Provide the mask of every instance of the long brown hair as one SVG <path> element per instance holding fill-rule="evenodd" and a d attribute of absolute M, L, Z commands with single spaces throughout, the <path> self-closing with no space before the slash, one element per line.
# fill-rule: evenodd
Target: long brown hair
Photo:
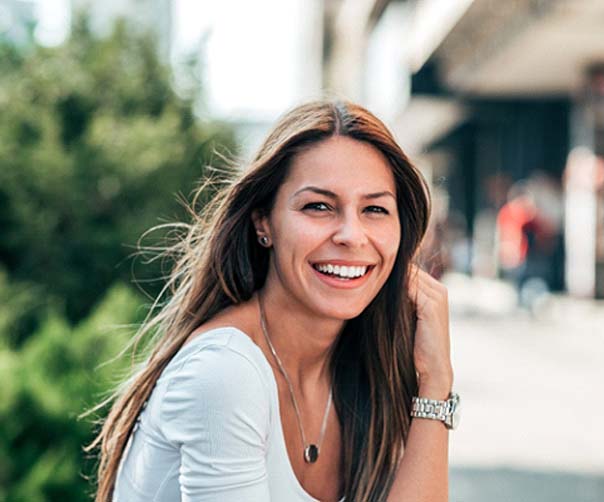
<path fill-rule="evenodd" d="M 111 497 L 120 460 L 137 418 L 161 373 L 194 329 L 210 319 L 227 306 L 248 300 L 265 283 L 270 252 L 258 244 L 251 217 L 253 209 L 271 210 L 278 190 L 286 178 L 291 159 L 299 152 L 334 135 L 342 135 L 371 144 L 385 155 L 394 174 L 401 231 L 401 241 L 393 269 L 382 289 L 362 313 L 345 324 L 343 336 L 338 337 L 330 363 L 334 392 L 334 404 L 342 427 L 344 496 L 351 501 L 381 501 L 387 498 L 409 430 L 411 397 L 418 391 L 413 357 L 414 309 L 406 293 L 410 264 L 426 231 L 430 210 L 430 197 L 426 182 L 401 149 L 385 125 L 367 110 L 353 103 L 337 101 L 316 101 L 296 107 L 279 120 L 247 168 L 237 172 L 198 215 L 192 210 L 193 222 L 186 225 L 183 238 L 164 251 L 177 257 L 172 272 L 160 296 L 168 290 L 171 294 L 156 315 L 150 316 L 141 324 L 133 343 L 152 333 L 151 350 L 145 362 L 115 394 L 96 408 L 114 402 L 100 432 L 87 450 L 101 446 L 96 502 L 108 502 Z M 206 188 L 203 184 L 196 193 L 193 204 Z"/>

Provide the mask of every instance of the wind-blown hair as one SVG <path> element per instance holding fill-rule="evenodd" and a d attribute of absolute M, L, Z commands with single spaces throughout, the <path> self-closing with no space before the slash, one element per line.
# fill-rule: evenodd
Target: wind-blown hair
<path fill-rule="evenodd" d="M 410 427 L 410 405 L 418 387 L 413 358 L 415 312 L 407 291 L 411 263 L 426 231 L 430 213 L 430 196 L 426 182 L 401 149 L 385 125 L 367 110 L 353 103 L 338 101 L 316 101 L 296 107 L 279 120 L 248 167 L 234 174 L 228 184 L 220 189 L 199 215 L 192 211 L 193 223 L 185 225 L 184 237 L 166 251 L 176 257 L 170 276 L 155 305 L 166 291 L 172 292 L 158 313 L 145 319 L 134 338 L 136 342 L 152 332 L 153 336 L 146 361 L 119 390 L 96 408 L 114 403 L 98 435 L 87 450 L 101 447 L 96 502 L 110 502 L 121 457 L 139 414 L 164 368 L 180 349 L 191 332 L 228 306 L 249 300 L 266 280 L 270 251 L 258 244 L 251 216 L 254 209 L 270 212 L 278 190 L 287 176 L 292 157 L 335 134 L 371 144 L 386 157 L 394 175 L 401 232 L 401 241 L 393 268 L 383 287 L 359 316 L 347 321 L 335 344 L 330 361 L 335 407 L 342 428 L 343 482 L 346 501 L 385 501 L 391 487 Z M 196 193 L 194 201 L 202 194 L 203 184 Z"/>

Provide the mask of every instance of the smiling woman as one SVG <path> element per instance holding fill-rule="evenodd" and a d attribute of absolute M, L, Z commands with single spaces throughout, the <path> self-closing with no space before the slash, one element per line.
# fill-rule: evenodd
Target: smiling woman
<path fill-rule="evenodd" d="M 351 103 L 323 101 L 304 104 L 280 118 L 249 167 L 239 172 L 196 219 L 174 250 L 180 257 L 166 287 L 173 292 L 158 314 L 141 326 L 137 340 L 152 331 L 159 334 L 144 365 L 115 396 L 115 402 L 92 448 L 102 446 L 96 501 L 313 501 L 317 500 L 439 502 L 447 499 L 447 429 L 457 401 L 449 397 L 453 378 L 449 352 L 447 292 L 443 286 L 412 264 L 427 227 L 430 209 L 426 182 L 404 154 L 384 125 L 368 111 Z"/>
<path fill-rule="evenodd" d="M 281 298 L 288 299 L 283 309 L 291 314 L 303 308 L 311 319 L 318 320 L 318 315 L 327 318 L 319 326 L 333 340 L 342 327 L 342 320 L 357 317 L 378 293 L 393 268 L 400 242 L 400 227 L 395 194 L 397 190 L 394 176 L 387 160 L 381 152 L 369 144 L 341 135 L 335 135 L 301 152 L 292 159 L 287 177 L 277 193 L 270 213 L 257 208 L 251 213 L 257 233 L 268 237 L 276 252 L 266 281 L 277 286 L 266 290 L 268 300 L 272 305 Z M 365 267 L 363 275 L 359 274 L 357 267 Z"/>

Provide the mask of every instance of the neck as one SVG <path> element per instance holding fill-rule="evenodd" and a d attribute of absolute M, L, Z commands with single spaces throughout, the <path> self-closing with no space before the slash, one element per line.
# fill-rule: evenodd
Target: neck
<path fill-rule="evenodd" d="M 257 293 L 257 301 L 262 303 L 267 334 L 293 386 L 299 389 L 302 394 L 314 392 L 318 385 L 331 385 L 331 378 L 329 372 L 329 365 L 331 353 L 338 336 L 344 325 L 344 321 L 337 319 L 319 317 L 306 310 L 302 306 L 295 304 L 285 295 L 280 294 L 272 288 L 266 286 Z M 271 353 L 270 358 L 277 365 Z"/>

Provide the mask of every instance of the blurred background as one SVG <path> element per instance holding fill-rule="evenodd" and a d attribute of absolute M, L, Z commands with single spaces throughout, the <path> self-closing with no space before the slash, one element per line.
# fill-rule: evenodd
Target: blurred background
<path fill-rule="evenodd" d="M 209 165 L 222 166 L 224 157 L 246 161 L 277 116 L 304 100 L 328 95 L 358 101 L 382 118 L 429 181 L 434 199 L 433 220 L 421 255 L 425 268 L 449 286 L 456 388 L 463 398 L 463 421 L 451 437 L 451 502 L 604 502 L 604 42 L 604 1 L 598 0 L 49 0 L 0 0 L 0 501 L 89 501 L 94 462 L 81 449 L 92 437 L 92 420 L 76 418 L 122 379 L 130 364 L 128 356 L 115 359 L 147 312 L 171 264 L 134 251 L 175 236 L 161 229 L 142 235 L 150 226 L 188 219 L 183 206 Z"/>

